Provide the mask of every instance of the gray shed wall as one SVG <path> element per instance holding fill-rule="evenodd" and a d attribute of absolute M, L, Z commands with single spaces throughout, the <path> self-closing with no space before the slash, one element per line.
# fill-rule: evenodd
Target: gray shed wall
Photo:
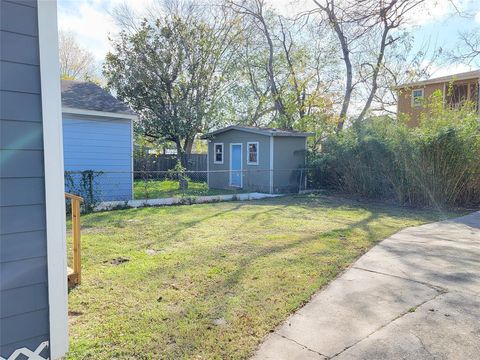
<path fill-rule="evenodd" d="M 231 130 L 217 135 L 208 144 L 208 158 L 210 174 L 209 175 L 209 184 L 210 188 L 223 189 L 230 189 L 229 182 L 230 158 L 230 143 L 242 143 L 243 181 L 243 190 L 254 191 L 268 192 L 270 185 L 270 137 L 263 135 L 235 130 Z M 258 165 L 251 165 L 247 164 L 247 142 L 259 142 L 259 160 Z M 214 164 L 214 143 L 224 143 L 224 160 L 223 164 Z"/>
<path fill-rule="evenodd" d="M 8 358 L 15 349 L 25 347 L 35 350 L 40 343 L 49 339 L 46 221 L 45 214 L 43 139 L 38 39 L 37 4 L 35 0 L 0 0 L 0 161 L 1 165 L 0 180 L 0 356 Z"/>
<path fill-rule="evenodd" d="M 301 173 L 300 169 L 305 166 L 306 150 L 305 152 L 306 137 L 274 137 L 274 176 L 273 183 L 274 193 L 293 192 L 297 192 L 299 188 Z"/>

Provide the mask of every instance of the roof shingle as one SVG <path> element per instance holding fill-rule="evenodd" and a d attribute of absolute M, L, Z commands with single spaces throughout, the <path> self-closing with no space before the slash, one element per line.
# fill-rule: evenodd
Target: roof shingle
<path fill-rule="evenodd" d="M 127 105 L 116 98 L 96 84 L 90 82 L 86 82 L 69 80 L 61 80 L 62 107 L 96 111 L 109 112 L 130 115 L 136 115 Z"/>
<path fill-rule="evenodd" d="M 262 135 L 269 136 L 284 136 L 289 137 L 287 136 L 298 137 L 305 137 L 312 136 L 314 133 L 305 132 L 301 132 L 293 130 L 282 130 L 273 128 L 263 127 L 244 126 L 232 125 L 233 126 L 228 126 L 224 128 L 216 130 L 204 135 L 202 138 L 208 138 L 212 136 L 220 134 L 227 131 L 234 130 L 255 133 Z"/>

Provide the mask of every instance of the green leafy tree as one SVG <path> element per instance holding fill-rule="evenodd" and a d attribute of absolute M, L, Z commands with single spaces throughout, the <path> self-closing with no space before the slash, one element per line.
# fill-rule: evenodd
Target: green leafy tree
<path fill-rule="evenodd" d="M 175 143 L 179 159 L 183 153 L 190 153 L 197 134 L 207 131 L 216 125 L 219 118 L 218 104 L 228 82 L 234 59 L 233 45 L 235 41 L 235 21 L 225 16 L 210 23 L 193 14 L 187 17 L 176 14 L 170 14 L 153 21 L 145 20 L 135 29 L 124 30 L 113 43 L 113 51 L 107 54 L 104 70 L 104 74 L 108 81 L 108 86 L 115 91 L 120 98 L 128 102 L 139 115 L 139 120 L 136 124 L 136 132 L 154 140 L 162 139 Z"/>

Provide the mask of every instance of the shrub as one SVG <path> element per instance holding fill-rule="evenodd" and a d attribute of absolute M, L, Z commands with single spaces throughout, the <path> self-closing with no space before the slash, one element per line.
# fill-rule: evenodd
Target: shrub
<path fill-rule="evenodd" d="M 436 99 L 429 106 L 418 127 L 409 129 L 406 125 L 406 119 L 394 119 L 387 117 L 372 118 L 353 125 L 338 135 L 330 136 L 324 143 L 320 154 L 308 156 L 312 170 L 310 186 L 333 189 L 367 198 L 378 199 L 393 199 L 399 204 L 415 206 L 444 207 L 476 205 L 480 204 L 480 133 L 478 115 L 468 106 L 458 110 L 445 109 L 437 103 L 442 99 Z"/>

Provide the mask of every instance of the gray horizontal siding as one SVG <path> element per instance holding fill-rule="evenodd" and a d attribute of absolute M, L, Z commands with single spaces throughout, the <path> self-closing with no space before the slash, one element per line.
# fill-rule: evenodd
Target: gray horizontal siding
<path fill-rule="evenodd" d="M 5 318 L 1 320 L 0 330 L 2 334 L 2 342 L 0 345 L 3 345 L 16 342 L 18 338 L 22 337 L 26 339 L 48 333 L 48 311 L 44 309 L 38 311 L 30 312 Z"/>
<path fill-rule="evenodd" d="M 12 33 L 5 31 L 0 31 L 0 60 L 3 60 L 13 62 L 18 62 L 33 65 L 39 65 L 38 52 L 38 42 L 36 38 L 31 36 Z"/>
<path fill-rule="evenodd" d="M 2 178 L 17 177 L 43 177 L 44 173 L 43 155 L 43 151 L 18 150 L 2 149 L 0 161 L 2 162 Z"/>
<path fill-rule="evenodd" d="M 15 63 L 13 62 L 3 61 L 1 62 L 2 70 L 2 76 L 0 79 L 0 86 L 3 90 L 39 94 L 40 92 L 40 76 L 39 67 L 34 65 Z"/>
<path fill-rule="evenodd" d="M 41 98 L 40 94 L 34 94 L 22 93 L 0 90 L 0 102 L 2 106 L 0 108 L 0 115 L 1 119 L 15 121 L 42 122 L 41 113 Z"/>
<path fill-rule="evenodd" d="M 0 290 L 6 290 L 47 282 L 47 268 L 46 257 L 39 257 L 30 259 L 1 263 L 0 267 L 2 274 L 2 281 L 0 285 Z M 32 289 L 31 296 L 37 296 Z"/>
<path fill-rule="evenodd" d="M 243 181 L 243 189 L 249 191 L 257 191 L 268 192 L 270 187 L 270 137 L 265 135 L 236 130 L 231 130 L 217 135 L 208 145 L 209 160 L 209 170 L 219 172 L 212 172 L 209 176 L 209 186 L 212 188 L 230 188 L 230 175 L 228 171 L 230 170 L 230 144 L 235 143 L 242 143 L 242 165 L 244 172 L 242 173 Z M 259 142 L 259 154 L 258 165 L 252 165 L 247 163 L 248 149 L 247 142 Z M 223 164 L 214 164 L 214 143 L 224 143 L 224 159 Z"/>
<path fill-rule="evenodd" d="M 7 359 L 16 349 L 26 347 L 34 351 L 43 341 L 49 341 L 47 254 L 47 241 L 46 236 L 43 143 L 42 134 L 42 114 L 38 40 L 37 7 L 36 0 L 0 0 L 0 161 L 2 168 L 0 175 L 0 356 Z M 41 355 L 49 357 L 48 350 Z"/>
<path fill-rule="evenodd" d="M 0 295 L 0 310 L 4 318 L 14 316 L 23 313 L 31 312 L 45 309 L 45 303 L 42 299 L 48 296 L 48 289 L 45 283 L 30 286 L 15 288 L 16 289 L 2 291 Z M 37 296 L 33 297 L 30 296 L 32 291 L 35 291 Z"/>
<path fill-rule="evenodd" d="M 44 334 L 40 336 L 37 336 L 13 343 L 7 344 L 1 346 L 1 352 L 7 354 L 13 353 L 16 349 L 24 347 L 34 350 L 43 342 L 48 340 L 48 334 Z M 45 359 L 49 358 L 48 347 L 45 351 L 40 354 Z M 21 360 L 26 360 L 26 357 L 18 359 Z"/>
<path fill-rule="evenodd" d="M 2 0 L 0 3 L 0 30 L 3 30 L 36 37 L 38 36 L 38 27 L 37 10 L 32 6 L 24 6 L 30 2 L 24 1 L 17 2 Z"/>
<path fill-rule="evenodd" d="M 0 263 L 9 262 L 28 259 L 38 257 L 47 257 L 46 240 L 46 234 L 44 230 L 37 230 L 35 231 L 31 231 L 20 233 L 1 235 L 2 239 L 0 243 Z"/>
<path fill-rule="evenodd" d="M 19 205 L 42 204 L 44 203 L 45 194 L 44 185 L 44 180 L 41 178 L 12 178 L 4 179 L 0 178 L 0 202 L 1 206 L 14 206 Z"/>
<path fill-rule="evenodd" d="M 4 149 L 23 150 L 43 150 L 43 132 L 41 123 L 24 122 L 3 120 L 0 126 L 0 148 Z"/>
<path fill-rule="evenodd" d="M 1 235 L 12 233 L 21 232 L 43 230 L 45 229 L 45 204 L 35 205 L 13 206 L 2 207 L 0 217 L 2 225 L 0 232 Z"/>
<path fill-rule="evenodd" d="M 34 8 L 37 8 L 37 1 L 35 0 L 5 0 L 7 1 L 16 4 L 27 6 Z"/>

